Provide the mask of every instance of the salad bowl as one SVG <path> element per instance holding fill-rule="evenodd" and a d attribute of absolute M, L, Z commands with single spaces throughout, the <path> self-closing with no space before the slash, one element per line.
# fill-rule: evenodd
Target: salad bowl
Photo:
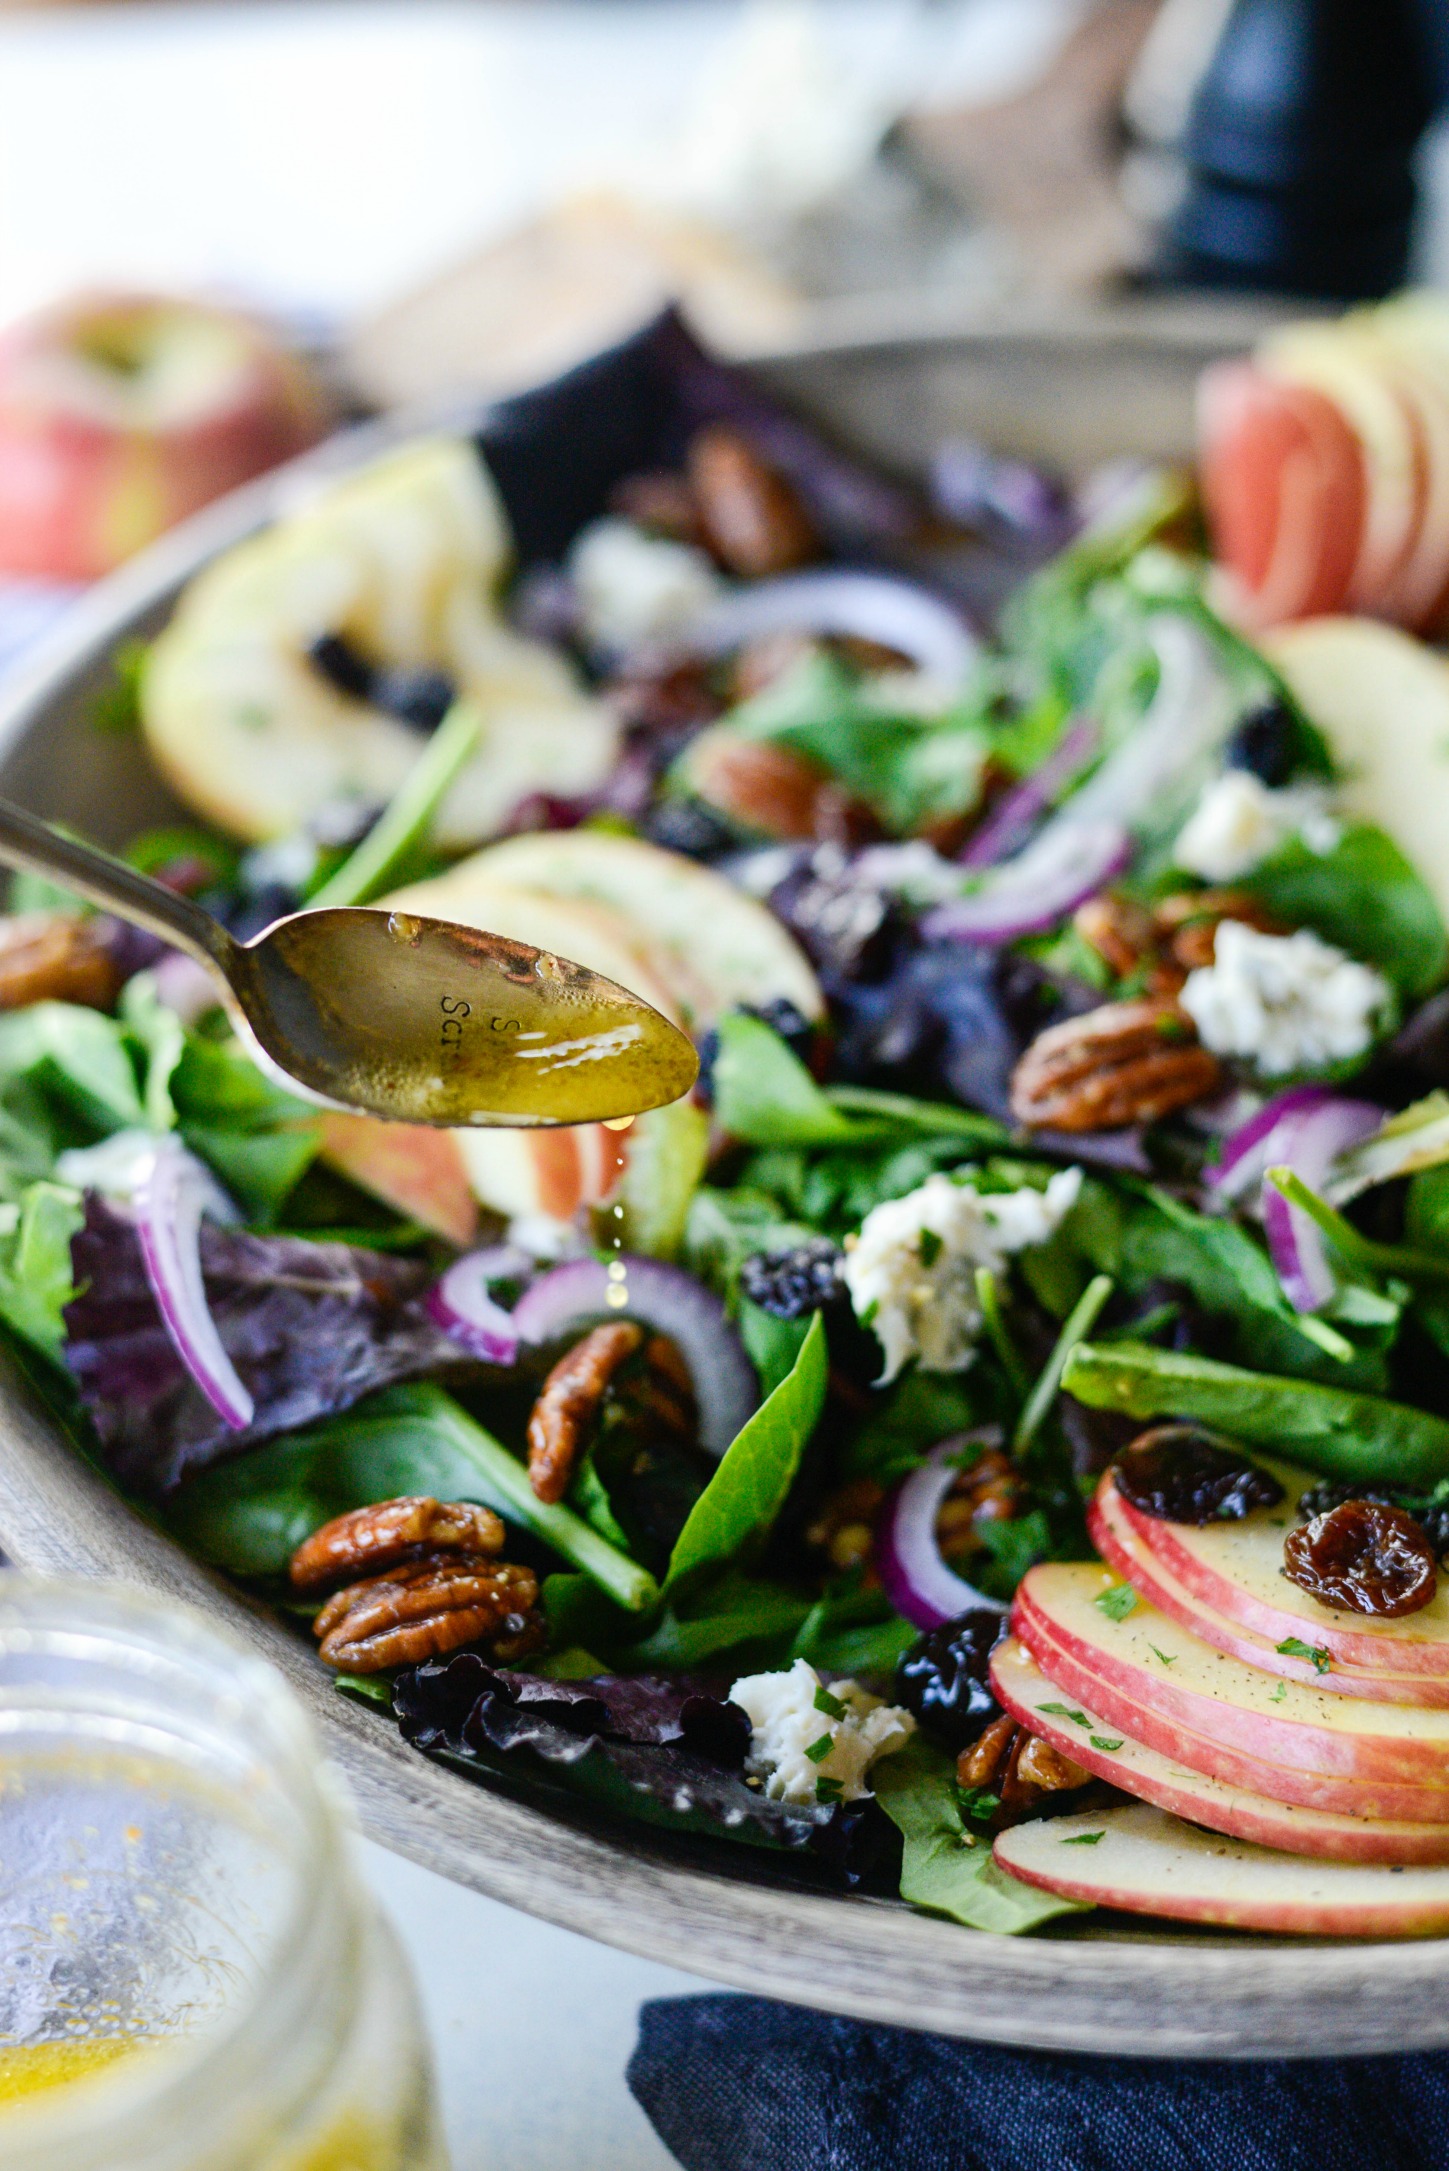
<path fill-rule="evenodd" d="M 788 1862 L 631 1826 L 594 1814 L 547 1783 L 525 1779 L 481 1787 L 418 1755 L 371 1712 L 335 1692 L 300 1639 L 267 1609 L 197 1563 L 118 1494 L 63 1433 L 21 1362 L 0 1353 L 0 1549 L 22 1567 L 124 1580 L 199 1609 L 278 1665 L 308 1706 L 371 1837 L 457 1882 L 601 1940 L 746 1990 L 870 2019 L 1036 2048 L 1184 2057 L 1387 2052 L 1449 2044 L 1449 1938 L 1383 1942 L 1191 1932 L 1108 1914 L 1057 1921 L 1029 1940 L 965 1929 L 886 1900 L 824 1890 Z M 1079 473 L 1111 457 L 1190 455 L 1193 383 L 1202 364 L 1239 348 L 1252 323 L 1235 317 L 1144 314 L 1111 325 L 873 337 L 774 359 L 761 374 L 771 389 L 891 470 L 917 472 L 935 444 L 957 432 Z M 0 793 L 112 844 L 177 812 L 133 738 L 97 734 L 90 720 L 123 644 L 154 635 L 191 577 L 290 503 L 308 474 L 344 472 L 424 425 L 415 417 L 370 424 L 204 513 L 85 598 L 0 704 Z M 501 462 L 536 511 L 539 536 L 574 525 L 592 487 L 586 461 L 557 459 L 560 433 L 628 428 L 627 398 L 602 397 L 588 374 L 492 417 Z"/>

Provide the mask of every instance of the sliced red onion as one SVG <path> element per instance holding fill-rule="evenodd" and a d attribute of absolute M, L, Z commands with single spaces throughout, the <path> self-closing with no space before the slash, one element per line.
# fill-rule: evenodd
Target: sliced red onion
<path fill-rule="evenodd" d="M 874 1562 L 887 1597 L 897 1612 L 920 1630 L 931 1630 L 971 1609 L 985 1607 L 1004 1613 L 1005 1607 L 957 1575 L 942 1556 L 936 1535 L 937 1518 L 944 1500 L 958 1474 L 960 1453 L 968 1447 L 999 1445 L 1000 1433 L 994 1426 L 956 1435 L 941 1441 L 918 1469 L 896 1486 L 882 1505 L 875 1529 Z"/>
<path fill-rule="evenodd" d="M 1095 721 L 1083 718 L 1073 723 L 1047 761 L 1004 796 L 987 821 L 977 830 L 957 859 L 958 866 L 980 870 L 996 864 L 1020 847 L 1034 822 L 1091 760 L 1097 749 L 1100 735 Z"/>
<path fill-rule="evenodd" d="M 1051 929 L 1123 871 L 1131 858 L 1131 839 L 1123 826 L 1112 822 L 1080 823 L 1059 818 L 1023 854 L 993 870 L 973 894 L 943 903 L 923 919 L 922 932 L 928 938 L 998 944 Z"/>
<path fill-rule="evenodd" d="M 199 1232 L 202 1213 L 223 1208 L 222 1218 L 235 1218 L 229 1202 L 205 1167 L 173 1136 L 159 1140 L 150 1164 L 133 1190 L 132 1207 L 148 1282 L 168 1335 L 180 1359 L 212 1407 L 231 1429 L 244 1430 L 255 1414 L 254 1399 L 241 1380 L 225 1350 L 206 1297 L 200 1259 Z"/>
<path fill-rule="evenodd" d="M 1229 1202 L 1245 1197 L 1262 1180 L 1265 1170 L 1285 1158 L 1273 1145 L 1274 1134 L 1281 1122 L 1332 1097 L 1327 1087 L 1300 1084 L 1273 1097 L 1225 1138 L 1219 1163 L 1207 1174 L 1207 1184 Z"/>
<path fill-rule="evenodd" d="M 606 1263 L 589 1258 L 567 1262 L 542 1275 L 519 1299 L 511 1318 L 520 1341 L 537 1344 L 553 1341 L 587 1323 L 612 1318 L 633 1318 L 667 1337 L 677 1346 L 691 1375 L 699 1412 L 701 1446 L 709 1453 L 721 1457 L 760 1403 L 759 1379 L 722 1303 L 691 1275 L 666 1263 L 636 1255 L 620 1255 Z"/>
<path fill-rule="evenodd" d="M 1124 868 L 1131 854 L 1131 829 L 1200 766 L 1205 756 L 1224 740 L 1236 716 L 1231 691 L 1204 633 L 1180 615 L 1165 611 L 1150 625 L 1149 638 L 1159 661 L 1159 684 L 1148 710 L 1136 728 L 1021 853 L 991 868 L 971 895 L 948 902 L 922 924 L 927 936 L 998 943 L 1051 928 Z"/>
<path fill-rule="evenodd" d="M 471 1354 L 488 1363 L 507 1366 L 515 1361 L 520 1337 L 512 1315 L 491 1296 L 491 1283 L 525 1276 L 533 1263 L 517 1246 L 500 1245 L 473 1251 L 454 1262 L 426 1296 L 426 1307 L 434 1322 Z"/>
<path fill-rule="evenodd" d="M 1321 1193 L 1328 1172 L 1336 1157 L 1374 1133 L 1383 1121 L 1384 1109 L 1366 1102 L 1331 1096 L 1314 1106 L 1301 1108 L 1281 1119 L 1271 1136 L 1276 1165 L 1288 1166 L 1314 1193 Z M 1317 1311 L 1330 1301 L 1337 1286 L 1323 1232 L 1306 1213 L 1291 1205 L 1273 1185 L 1265 1185 L 1263 1197 L 1264 1224 L 1270 1250 L 1283 1289 L 1294 1309 L 1304 1313 Z"/>
<path fill-rule="evenodd" d="M 979 644 L 952 606 L 922 587 L 882 573 L 841 569 L 787 576 L 741 589 L 712 606 L 686 630 L 688 645 L 700 653 L 719 654 L 778 631 L 862 638 L 904 655 L 933 678 L 951 687 L 963 682 L 979 654 Z"/>

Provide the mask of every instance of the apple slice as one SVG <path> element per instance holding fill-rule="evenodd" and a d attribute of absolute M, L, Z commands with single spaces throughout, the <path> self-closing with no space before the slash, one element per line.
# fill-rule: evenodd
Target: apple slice
<path fill-rule="evenodd" d="M 1284 1485 L 1285 1501 L 1276 1509 L 1258 1510 L 1240 1522 L 1190 1526 L 1146 1515 L 1123 1497 L 1110 1470 L 1102 1476 L 1095 1502 L 1106 1539 L 1118 1532 L 1157 1565 L 1168 1589 L 1182 1593 L 1182 1602 L 1204 1615 L 1237 1625 L 1267 1649 L 1293 1637 L 1326 1650 L 1334 1665 L 1358 1674 L 1425 1678 L 1449 1704 L 1449 1588 L 1441 1586 L 1426 1608 L 1400 1619 L 1382 1620 L 1327 1608 L 1288 1580 L 1283 1573 L 1283 1539 L 1296 1520 L 1296 1499 L 1315 1480 L 1308 1474 L 1262 1457 L 1263 1465 Z"/>
<path fill-rule="evenodd" d="M 1423 499 L 1417 540 L 1399 574 L 1381 602 L 1382 615 L 1415 630 L 1429 623 L 1449 580 L 1449 374 L 1428 358 L 1388 313 L 1376 311 L 1371 334 L 1385 373 L 1412 417 L 1423 462 Z"/>
<path fill-rule="evenodd" d="M 999 1703 L 1022 1725 L 1098 1777 L 1156 1806 L 1216 1830 L 1289 1852 L 1328 1859 L 1380 1863 L 1449 1863 L 1449 1823 L 1378 1819 L 1303 1808 L 1212 1777 L 1122 1734 L 1086 1710 L 1064 1705 L 1060 1685 L 1050 1681 L 1016 1638 L 1007 1638 L 991 1655 L 991 1682 Z"/>
<path fill-rule="evenodd" d="M 321 1120 L 321 1158 L 331 1167 L 401 1214 L 461 1247 L 471 1243 L 478 1226 L 478 1208 L 456 1134 L 426 1126 L 387 1123 L 364 1115 L 329 1112 Z"/>
<path fill-rule="evenodd" d="M 1385 1650 L 1380 1663 L 1370 1670 L 1333 1655 L 1321 1641 L 1309 1641 L 1318 1631 L 1307 1621 L 1270 1641 L 1229 1613 L 1214 1610 L 1172 1574 L 1161 1558 L 1148 1549 L 1126 1518 L 1125 1505 L 1114 1487 L 1102 1487 L 1088 1510 L 1088 1528 L 1096 1549 L 1141 1596 L 1214 1647 L 1279 1678 L 1295 1680 L 1340 1694 L 1387 1702 L 1449 1706 L 1449 1675 L 1385 1671 L 1393 1652 Z M 1316 1649 L 1321 1656 L 1316 1664 L 1310 1653 Z"/>
<path fill-rule="evenodd" d="M 1331 1937 L 1428 1936 L 1449 1928 L 1449 1868 L 1396 1868 L 1330 1861 L 1313 1861 L 1201 1829 L 1143 1803 L 1098 1812 L 1032 1821 L 1003 1832 L 994 1843 L 995 1860 L 1008 1874 L 1069 1899 L 1130 1912 L 1247 1930 Z"/>
<path fill-rule="evenodd" d="M 823 1016 L 823 998 L 813 970 L 796 942 L 768 909 L 711 868 L 644 841 L 588 830 L 523 834 L 490 847 L 469 862 L 478 878 L 602 907 L 629 917 L 659 979 L 673 990 L 680 1008 L 697 1032 L 708 1028 L 724 1011 L 743 1005 L 761 1006 L 778 999 L 788 1000 L 809 1020 Z"/>
<path fill-rule="evenodd" d="M 1095 1602 L 1118 1580 L 1102 1564 L 1047 1564 L 1031 1569 L 1019 1588 L 1011 1617 L 1014 1630 L 1045 1670 L 1060 1680 L 1059 1661 L 1065 1658 L 1086 1676 L 1190 1732 L 1240 1750 L 1266 1765 L 1326 1777 L 1438 1790 L 1449 1815 L 1449 1710 L 1368 1702 L 1273 1676 L 1215 1649 L 1143 1599 L 1123 1618 L 1113 1621 Z"/>
<path fill-rule="evenodd" d="M 1360 553 L 1368 496 L 1363 448 L 1337 406 L 1320 391 L 1269 376 L 1249 361 L 1215 364 L 1200 380 L 1198 411 L 1202 488 L 1217 557 L 1230 576 L 1241 618 L 1258 628 L 1342 608 Z"/>

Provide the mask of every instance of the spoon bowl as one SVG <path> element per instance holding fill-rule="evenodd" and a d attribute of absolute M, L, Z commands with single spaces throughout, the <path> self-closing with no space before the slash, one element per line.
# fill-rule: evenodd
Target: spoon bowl
<path fill-rule="evenodd" d="M 242 945 L 199 904 L 0 800 L 0 860 L 44 874 L 195 957 L 216 976 L 233 1021 L 262 1067 L 308 1099 L 398 1122 L 446 1127 L 570 1125 L 624 1118 L 680 1098 L 694 1084 L 699 1060 L 690 1039 L 660 1012 L 622 986 L 568 959 L 472 927 L 386 908 L 335 907 L 289 915 Z"/>

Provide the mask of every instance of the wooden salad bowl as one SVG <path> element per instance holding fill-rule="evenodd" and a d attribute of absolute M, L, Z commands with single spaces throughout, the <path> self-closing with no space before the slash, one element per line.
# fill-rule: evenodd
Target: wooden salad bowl
<path fill-rule="evenodd" d="M 591 1937 L 750 1991 L 870 2019 L 1035 2048 L 1194 2057 L 1386 2052 L 1449 2045 L 1449 1938 L 1377 1943 L 1186 1932 L 1135 1918 L 1095 1914 L 1019 1939 L 967 1930 L 892 1902 L 826 1891 L 788 1858 L 666 1835 L 583 1811 L 545 1782 L 479 1785 L 423 1759 L 380 1716 L 341 1697 L 301 1639 L 241 1591 L 199 1566 L 120 1498 L 64 1435 L 16 1362 L 0 1354 L 0 1549 L 20 1567 L 121 1580 L 193 1606 L 278 1665 L 308 1708 L 371 1837 L 453 1880 Z M 1252 338 L 1254 318 L 1185 308 L 1052 325 L 875 334 L 772 360 L 763 374 L 773 388 L 884 463 L 906 473 L 952 431 L 1076 468 L 1115 454 L 1187 455 L 1191 445 L 1191 390 L 1200 365 Z M 87 596 L 0 704 L 0 791 L 109 843 L 178 813 L 130 738 L 101 734 L 88 719 L 119 643 L 155 632 L 184 582 L 221 550 L 264 523 L 297 486 L 293 469 L 250 486 L 192 521 Z M 349 468 L 420 422 L 388 418 L 308 455 L 304 470 Z"/>

